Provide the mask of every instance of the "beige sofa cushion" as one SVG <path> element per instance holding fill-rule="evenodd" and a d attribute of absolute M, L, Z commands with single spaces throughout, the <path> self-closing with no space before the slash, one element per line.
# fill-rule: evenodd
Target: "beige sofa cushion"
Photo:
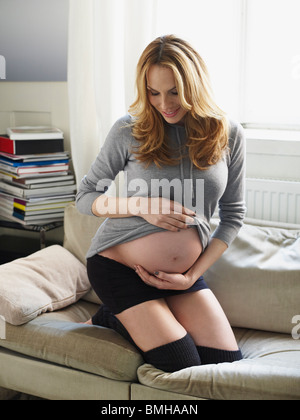
<path fill-rule="evenodd" d="M 216 365 L 208 365 L 190 368 L 173 373 L 165 373 L 147 364 L 140 367 L 138 371 L 138 377 L 141 384 L 157 389 L 205 399 L 226 400 L 300 400 L 300 340 L 293 340 L 290 335 L 242 329 L 235 329 L 236 337 L 245 359 L 231 364 L 227 363 Z"/>
<path fill-rule="evenodd" d="M 86 264 L 86 255 L 90 247 L 92 238 L 94 237 L 98 229 L 105 219 L 106 218 L 96 218 L 98 217 L 84 215 L 79 212 L 74 204 L 70 204 L 65 210 L 64 237 L 64 247 L 67 249 L 83 263 L 81 264 Z"/>
<path fill-rule="evenodd" d="M 26 258 L 20 259 L 4 265 L 0 266 L 0 315 L 9 323 L 15 325 L 20 325 L 26 323 L 42 313 L 63 308 L 77 301 L 89 291 L 90 287 L 85 266 L 72 255 L 69 251 L 58 245 L 54 245 L 38 252 Z"/>
<path fill-rule="evenodd" d="M 100 225 L 104 222 L 105 218 L 99 218 L 92 216 L 84 215 L 79 212 L 74 204 L 70 204 L 65 210 L 64 237 L 64 247 L 70 251 L 75 256 L 84 264 L 86 265 L 86 255 L 91 244 L 91 240 L 95 235 Z M 100 300 L 92 288 L 85 296 L 84 300 L 92 303 L 101 304 Z"/>
<path fill-rule="evenodd" d="M 21 326 L 15 326 L 8 324 L 6 330 L 6 340 L 0 340 L 0 346 L 12 351 L 49 362 L 119 381 L 137 381 L 137 368 L 144 363 L 142 357 L 135 348 L 116 332 L 110 329 L 90 325 L 80 324 L 90 318 L 97 310 L 97 305 L 82 301 L 58 311 L 45 313 L 26 324 Z M 55 365 L 51 374 L 55 375 Z M 110 398 L 114 399 L 113 393 Z M 84 381 L 81 386 L 85 386 Z"/>
<path fill-rule="evenodd" d="M 244 225 L 235 241 L 218 262 L 205 273 L 205 279 L 219 300 L 232 326 L 249 328 L 290 334 L 293 327 L 292 320 L 295 315 L 300 315 L 300 230 L 291 230 L 276 228 L 266 228 Z"/>

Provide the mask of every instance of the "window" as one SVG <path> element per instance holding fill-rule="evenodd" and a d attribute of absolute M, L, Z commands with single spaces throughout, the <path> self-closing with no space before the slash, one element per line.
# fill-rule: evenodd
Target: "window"
<path fill-rule="evenodd" d="M 208 65 L 217 102 L 229 115 L 248 125 L 266 128 L 300 128 L 300 27 L 299 23 L 300 9 L 300 0 L 165 0 L 157 2 L 157 12 L 156 35 L 173 33 L 191 42 L 202 56 Z"/>
<path fill-rule="evenodd" d="M 252 0 L 247 2 L 246 46 L 245 81 L 245 93 L 244 116 L 245 122 L 268 123 L 275 126 L 279 124 L 286 126 L 300 125 L 300 27 L 299 23 L 300 11 L 300 2 L 296 0 Z"/>

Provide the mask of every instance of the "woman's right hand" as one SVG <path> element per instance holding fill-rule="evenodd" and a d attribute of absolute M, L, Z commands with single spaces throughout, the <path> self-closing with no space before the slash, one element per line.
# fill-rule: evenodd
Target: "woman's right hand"
<path fill-rule="evenodd" d="M 189 225 L 195 224 L 194 218 L 197 214 L 195 212 L 183 206 L 179 203 L 174 201 L 169 200 L 165 198 L 156 197 L 154 198 L 141 198 L 141 206 L 142 210 L 139 215 L 143 218 L 149 223 L 153 225 L 157 226 L 170 231 L 178 231 L 182 229 L 187 229 Z"/>

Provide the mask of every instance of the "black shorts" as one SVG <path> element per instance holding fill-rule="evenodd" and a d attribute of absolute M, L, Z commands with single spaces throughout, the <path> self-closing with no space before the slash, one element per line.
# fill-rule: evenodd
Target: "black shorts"
<path fill-rule="evenodd" d="M 134 270 L 114 260 L 101 256 L 97 254 L 87 260 L 87 269 L 90 282 L 94 290 L 103 303 L 108 306 L 115 315 L 120 313 L 127 309 L 147 301 L 155 300 L 172 296 L 189 293 L 209 288 L 201 276 L 191 288 L 182 291 L 174 290 L 160 290 L 145 284 Z"/>

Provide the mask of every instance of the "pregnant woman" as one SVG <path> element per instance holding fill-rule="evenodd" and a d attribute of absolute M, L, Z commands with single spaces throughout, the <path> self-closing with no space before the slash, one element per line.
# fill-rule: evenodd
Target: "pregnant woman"
<path fill-rule="evenodd" d="M 218 260 L 231 244 L 242 225 L 245 213 L 244 192 L 245 142 L 241 126 L 229 120 L 215 103 L 211 91 L 207 69 L 199 54 L 185 41 L 171 35 L 157 38 L 143 52 L 137 67 L 137 99 L 130 108 L 130 114 L 118 120 L 111 130 L 100 153 L 88 174 L 82 181 L 77 198 L 77 208 L 83 213 L 106 218 L 93 239 L 87 258 L 88 273 L 91 284 L 103 303 L 98 312 L 88 323 L 115 329 L 134 344 L 147 362 L 162 370 L 172 372 L 189 367 L 212 363 L 233 362 L 243 358 L 223 309 L 201 276 Z M 120 171 L 124 171 L 126 181 L 123 196 L 113 197 L 105 193 Z M 215 232 L 211 234 L 209 222 L 218 205 L 221 222 Z"/>

